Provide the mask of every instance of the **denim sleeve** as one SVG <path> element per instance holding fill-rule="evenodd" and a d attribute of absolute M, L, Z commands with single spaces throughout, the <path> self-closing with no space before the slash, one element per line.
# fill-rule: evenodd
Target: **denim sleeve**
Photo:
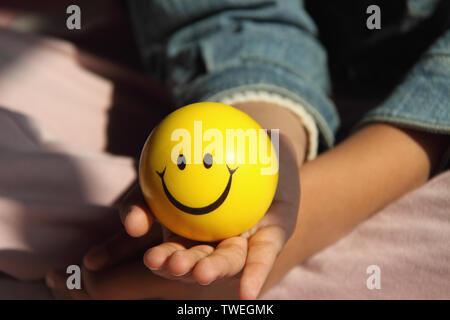
<path fill-rule="evenodd" d="M 249 91 L 273 94 L 289 100 L 301 105 L 314 120 L 319 132 L 321 147 L 331 147 L 334 142 L 334 135 L 340 121 L 335 108 L 327 95 L 330 89 L 325 51 L 316 38 L 317 31 L 313 22 L 304 9 L 302 1 L 295 0 L 155 0 L 153 1 L 129 1 L 129 6 L 143 58 L 150 73 L 158 77 L 170 86 L 174 99 L 178 105 L 201 101 L 222 101 L 225 97 Z"/>
<path fill-rule="evenodd" d="M 384 103 L 371 111 L 362 119 L 361 124 L 372 122 L 386 122 L 414 129 L 421 130 L 433 133 L 450 134 L 450 30 L 447 30 L 425 53 L 420 60 L 409 73 L 403 82 L 398 86 Z"/>
<path fill-rule="evenodd" d="M 447 30 L 427 51 L 407 76 L 404 82 L 398 86 L 386 101 L 380 106 L 369 112 L 362 120 L 359 125 L 375 122 L 382 122 L 389 123 L 400 126 L 432 133 L 450 135 L 450 30 Z M 446 152 L 441 160 L 439 170 L 450 168 L 450 144 Z"/>

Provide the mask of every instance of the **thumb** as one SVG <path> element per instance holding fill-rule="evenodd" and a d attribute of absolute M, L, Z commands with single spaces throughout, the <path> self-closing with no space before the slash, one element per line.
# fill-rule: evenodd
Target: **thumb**
<path fill-rule="evenodd" d="M 138 184 L 136 183 L 125 196 L 122 201 L 119 207 L 119 211 L 121 220 L 128 234 L 133 237 L 140 237 L 148 233 L 154 223 L 155 219 L 148 206 L 143 196 L 140 188 Z"/>

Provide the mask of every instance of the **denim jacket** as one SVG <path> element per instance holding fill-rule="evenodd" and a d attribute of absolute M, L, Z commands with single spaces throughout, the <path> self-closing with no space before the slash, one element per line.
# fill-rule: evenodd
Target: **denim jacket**
<path fill-rule="evenodd" d="M 337 110 L 330 97 L 331 89 L 326 50 L 318 39 L 318 27 L 300 0 L 165 0 L 139 1 L 133 0 L 128 3 L 138 42 L 145 65 L 150 73 L 170 86 L 174 98 L 178 105 L 201 101 L 213 101 L 230 102 L 255 97 L 271 98 L 290 108 L 305 122 L 309 123 L 310 143 L 322 150 L 333 146 L 340 121 Z M 438 35 L 407 74 L 403 80 L 379 106 L 371 110 L 360 119 L 360 124 L 372 122 L 385 122 L 435 133 L 450 134 L 450 33 L 448 19 L 438 26 Z M 393 33 L 405 34 L 422 23 L 429 22 L 444 0 L 405 0 L 403 11 L 395 25 L 383 24 L 381 30 L 363 31 L 369 42 Z M 366 28 L 365 19 L 368 15 L 363 10 L 360 28 Z M 380 4 L 382 22 L 384 5 Z M 407 52 L 399 54 L 407 56 Z"/>

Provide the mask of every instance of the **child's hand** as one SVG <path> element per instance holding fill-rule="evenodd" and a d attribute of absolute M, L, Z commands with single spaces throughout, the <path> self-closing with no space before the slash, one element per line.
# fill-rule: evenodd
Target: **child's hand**
<path fill-rule="evenodd" d="M 267 213 L 252 230 L 242 235 L 226 239 L 217 243 L 200 243 L 182 238 L 163 228 L 163 242 L 148 249 L 144 256 L 144 263 L 153 273 L 166 278 L 175 279 L 207 285 L 216 280 L 234 276 L 242 272 L 239 296 L 244 299 L 252 299 L 257 297 L 270 271 L 277 256 L 295 228 L 299 203 L 299 174 L 294 154 L 286 139 L 280 136 L 280 160 L 279 185 L 273 202 Z M 125 199 L 121 212 L 121 218 L 127 232 L 131 237 L 147 237 L 155 219 L 145 202 L 137 186 Z M 99 269 L 124 255 L 128 255 L 143 248 L 129 248 L 123 243 L 123 239 L 117 238 L 105 246 L 97 247 L 90 251 L 85 258 L 85 266 L 92 270 Z M 98 258 L 109 256 L 109 262 Z M 142 245 L 146 243 L 144 239 Z"/>

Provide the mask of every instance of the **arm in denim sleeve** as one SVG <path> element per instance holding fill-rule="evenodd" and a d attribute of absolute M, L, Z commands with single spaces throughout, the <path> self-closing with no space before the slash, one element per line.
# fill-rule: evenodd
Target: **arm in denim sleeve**
<path fill-rule="evenodd" d="M 413 129 L 434 133 L 450 135 L 450 30 L 447 30 L 425 53 L 420 60 L 409 73 L 404 81 L 399 85 L 385 102 L 380 106 L 369 112 L 362 120 L 360 125 L 373 122 L 385 122 Z M 445 159 L 450 155 L 448 151 Z M 444 163 L 449 160 L 443 159 Z M 447 165 L 443 163 L 444 167 Z"/>
<path fill-rule="evenodd" d="M 316 38 L 317 31 L 313 22 L 304 9 L 302 1 L 296 0 L 222 0 L 218 1 L 206 0 L 157 0 L 153 1 L 130 1 L 129 5 L 139 44 L 144 60 L 149 71 L 170 85 L 174 98 L 179 105 L 200 101 L 233 101 L 245 99 L 247 94 L 288 102 L 285 106 L 310 117 L 319 130 L 321 146 L 328 147 L 333 146 L 335 132 L 339 121 L 337 113 L 327 94 L 330 89 L 325 52 Z"/>

